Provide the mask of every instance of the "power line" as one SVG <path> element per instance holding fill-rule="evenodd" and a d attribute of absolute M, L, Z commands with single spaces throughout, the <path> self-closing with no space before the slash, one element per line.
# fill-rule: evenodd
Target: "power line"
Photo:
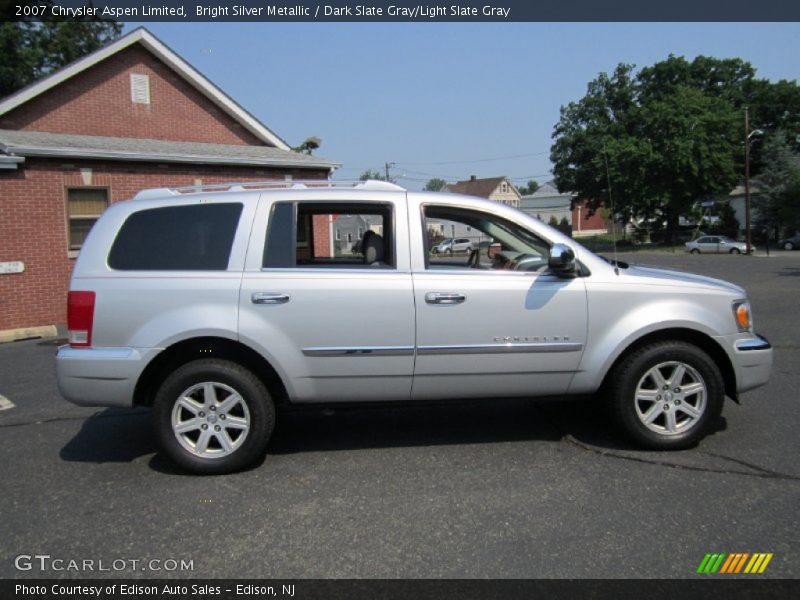
<path fill-rule="evenodd" d="M 453 181 L 465 181 L 469 180 L 469 177 L 447 177 L 439 175 L 428 178 L 429 177 L 416 177 L 403 174 L 401 175 L 396 175 L 394 178 L 409 181 L 422 182 L 426 182 L 433 178 L 438 178 Z M 526 183 L 532 179 L 537 179 L 541 178 L 552 177 L 552 173 L 550 172 L 545 173 L 514 177 L 505 177 L 510 181 L 522 181 Z"/>
<path fill-rule="evenodd" d="M 397 166 L 410 165 L 414 166 L 423 165 L 443 165 L 466 164 L 504 160 L 523 158 L 538 156 L 549 154 L 549 150 L 534 153 L 497 157 L 470 160 L 450 161 L 416 162 L 397 162 Z"/>

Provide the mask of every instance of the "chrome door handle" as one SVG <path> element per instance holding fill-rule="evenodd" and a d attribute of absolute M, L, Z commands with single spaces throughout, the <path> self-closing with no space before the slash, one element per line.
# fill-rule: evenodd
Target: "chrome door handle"
<path fill-rule="evenodd" d="M 430 292 L 425 294 L 425 302 L 431 304 L 462 304 L 466 299 L 466 295 L 459 293 L 440 293 Z"/>
<path fill-rule="evenodd" d="M 268 292 L 256 292 L 251 295 L 251 300 L 253 304 L 286 304 L 290 299 L 289 294 Z"/>

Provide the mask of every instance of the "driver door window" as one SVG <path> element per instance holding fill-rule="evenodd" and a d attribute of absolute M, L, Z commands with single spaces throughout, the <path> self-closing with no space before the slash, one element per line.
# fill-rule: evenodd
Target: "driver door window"
<path fill-rule="evenodd" d="M 549 248 L 549 244 L 523 228 L 496 215 L 454 207 L 442 206 L 425 206 L 423 210 L 426 250 L 426 270 L 461 270 L 465 269 L 492 270 L 540 271 L 546 267 Z"/>

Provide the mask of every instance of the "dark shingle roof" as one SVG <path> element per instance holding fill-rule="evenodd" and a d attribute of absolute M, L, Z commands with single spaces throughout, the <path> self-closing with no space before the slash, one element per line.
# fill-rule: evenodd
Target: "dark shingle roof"
<path fill-rule="evenodd" d="M 119 160 L 265 166 L 332 169 L 339 164 L 323 158 L 265 146 L 216 144 L 145 139 L 92 136 L 29 131 L 0 130 L 0 152 L 8 155 L 27 156 L 49 156 Z"/>
<path fill-rule="evenodd" d="M 507 178 L 505 176 L 498 177 L 466 180 L 447 185 L 447 191 L 454 193 L 458 193 L 486 198 Z"/>

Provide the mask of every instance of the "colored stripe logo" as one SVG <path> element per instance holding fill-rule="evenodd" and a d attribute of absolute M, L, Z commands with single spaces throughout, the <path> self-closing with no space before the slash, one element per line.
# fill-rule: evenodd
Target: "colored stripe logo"
<path fill-rule="evenodd" d="M 697 574 L 763 574 L 769 563 L 773 557 L 773 553 L 707 553 L 704 557 L 697 569 Z"/>

